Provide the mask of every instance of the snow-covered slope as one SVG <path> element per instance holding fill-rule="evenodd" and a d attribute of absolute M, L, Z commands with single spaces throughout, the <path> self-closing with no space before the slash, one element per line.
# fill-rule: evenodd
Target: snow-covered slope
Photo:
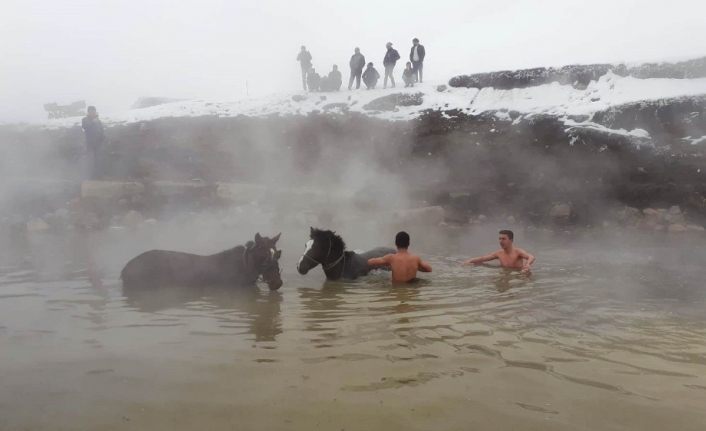
<path fill-rule="evenodd" d="M 682 79 L 667 79 L 663 78 L 641 79 L 629 76 L 623 77 L 610 72 L 591 82 L 583 90 L 570 85 L 562 85 L 556 82 L 532 87 L 500 90 L 491 87 L 481 88 L 456 88 L 444 85 L 441 92 L 438 83 L 426 83 L 410 88 L 382 89 L 301 94 L 303 93 L 275 94 L 266 97 L 229 101 L 203 100 L 180 101 L 141 109 L 132 109 L 119 114 L 103 115 L 102 119 L 106 125 L 146 121 L 164 117 L 203 116 L 235 116 L 306 115 L 313 112 L 358 112 L 373 117 L 390 120 L 410 120 L 429 110 L 461 110 L 469 114 L 476 114 L 488 111 L 516 111 L 522 114 L 548 114 L 559 116 L 589 115 L 596 112 L 627 103 L 706 94 L 706 78 Z M 372 109 L 366 105 L 383 97 L 395 94 L 410 95 L 416 104 L 408 106 L 389 106 L 389 110 Z M 51 128 L 72 126 L 80 123 L 79 117 L 50 120 L 44 125 Z"/>

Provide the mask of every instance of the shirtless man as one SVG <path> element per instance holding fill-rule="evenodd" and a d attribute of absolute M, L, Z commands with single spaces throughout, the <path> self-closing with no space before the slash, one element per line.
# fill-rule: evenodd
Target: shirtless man
<path fill-rule="evenodd" d="M 502 267 L 516 269 L 521 269 L 523 273 L 530 273 L 531 267 L 535 260 L 535 257 L 524 250 L 513 246 L 514 234 L 511 230 L 501 230 L 499 233 L 499 243 L 502 249 L 487 255 L 472 258 L 464 262 L 464 265 L 477 265 L 491 260 L 499 259 Z"/>
<path fill-rule="evenodd" d="M 426 272 L 432 272 L 431 266 L 419 257 L 408 252 L 408 248 L 410 243 L 410 237 L 406 232 L 402 231 L 395 236 L 395 244 L 398 251 L 394 254 L 389 254 L 379 258 L 372 258 L 368 260 L 368 266 L 375 267 L 386 266 L 391 268 L 392 272 L 392 281 L 403 283 L 413 281 L 416 277 L 417 271 Z"/>

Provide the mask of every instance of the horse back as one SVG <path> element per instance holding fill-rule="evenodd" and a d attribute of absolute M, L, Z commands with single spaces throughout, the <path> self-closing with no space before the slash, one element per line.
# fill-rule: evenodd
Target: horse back
<path fill-rule="evenodd" d="M 139 255 L 128 262 L 121 272 L 121 278 L 125 284 L 162 284 L 166 283 L 185 284 L 203 284 L 236 281 L 238 262 L 229 262 L 228 256 L 221 253 L 209 256 L 205 256 L 183 252 L 164 250 L 150 250 Z"/>
<path fill-rule="evenodd" d="M 377 247 L 368 251 L 358 254 L 367 261 L 367 259 L 373 258 L 382 257 L 388 254 L 392 254 L 396 253 L 396 250 L 389 247 Z"/>

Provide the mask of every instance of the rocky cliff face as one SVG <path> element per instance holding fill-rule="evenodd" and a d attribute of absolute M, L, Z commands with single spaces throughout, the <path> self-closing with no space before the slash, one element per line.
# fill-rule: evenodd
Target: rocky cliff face
<path fill-rule="evenodd" d="M 706 218 L 706 96 L 700 94 L 627 103 L 579 114 L 504 109 L 477 111 L 472 100 L 458 104 L 467 93 L 453 94 L 453 89 L 427 92 L 415 89 L 410 93 L 388 94 L 359 103 L 346 94 L 333 100 L 320 96 L 311 112 L 285 115 L 191 116 L 152 119 L 114 125 L 107 130 L 109 141 L 103 156 L 104 179 L 139 182 L 147 190 L 162 190 L 159 181 L 198 182 L 207 185 L 228 182 L 263 184 L 267 186 L 346 191 L 355 204 L 364 209 L 382 205 L 444 206 L 448 222 L 463 222 L 483 216 L 500 216 L 538 225 L 555 223 L 589 225 L 603 222 L 615 208 L 632 207 L 629 212 L 679 206 L 687 218 L 703 223 Z M 8 156 L 3 159 L 13 178 L 53 178 L 77 182 L 81 180 L 82 133 L 79 126 L 56 128 L 6 126 L 0 129 L 0 139 Z M 706 76 L 705 59 L 671 65 L 649 65 L 630 68 L 602 65 L 475 75 L 451 79 L 451 85 L 488 85 L 512 88 L 555 80 L 582 86 L 604 73 L 626 73 L 632 76 Z M 46 197 L 24 200 L 12 209 L 35 216 L 51 210 L 56 201 Z M 157 192 L 123 203 L 124 209 L 144 210 L 151 204 L 165 205 L 169 200 Z M 215 187 L 191 188 L 186 197 L 208 190 L 207 198 L 188 198 L 200 205 L 214 205 Z M 367 114 L 367 110 L 405 115 L 410 119 L 393 121 Z M 0 193 L 5 202 L 18 196 L 5 180 L 5 191 Z M 429 97 L 437 101 L 433 108 L 425 107 Z M 315 109 L 336 103 L 336 109 Z M 290 101 L 287 106 L 310 101 Z M 365 103 L 362 112 L 353 109 Z"/>

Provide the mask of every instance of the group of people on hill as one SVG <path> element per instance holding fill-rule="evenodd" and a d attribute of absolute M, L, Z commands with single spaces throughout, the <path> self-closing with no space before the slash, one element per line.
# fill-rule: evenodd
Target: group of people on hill
<path fill-rule="evenodd" d="M 303 45 L 296 59 L 300 63 L 302 78 L 302 86 L 305 91 L 339 91 L 342 84 L 342 76 L 337 65 L 333 65 L 331 72 L 326 76 L 320 76 L 315 70 L 312 63 L 312 54 Z M 361 78 L 367 89 L 374 89 L 380 78 L 380 74 L 374 66 L 373 62 L 366 63 L 364 55 L 360 52 L 360 48 L 356 47 L 349 61 L 350 71 L 348 90 L 351 90 L 355 81 L 356 89 L 360 88 Z M 412 87 L 416 82 L 423 83 L 423 69 L 425 54 L 425 47 L 419 43 L 419 38 L 413 38 L 413 44 L 410 50 L 409 59 L 402 74 L 402 79 L 406 87 Z M 391 42 L 387 42 L 385 55 L 383 60 L 384 72 L 383 88 L 387 88 L 389 79 L 392 88 L 396 86 L 393 72 L 397 62 L 401 57 Z"/>

